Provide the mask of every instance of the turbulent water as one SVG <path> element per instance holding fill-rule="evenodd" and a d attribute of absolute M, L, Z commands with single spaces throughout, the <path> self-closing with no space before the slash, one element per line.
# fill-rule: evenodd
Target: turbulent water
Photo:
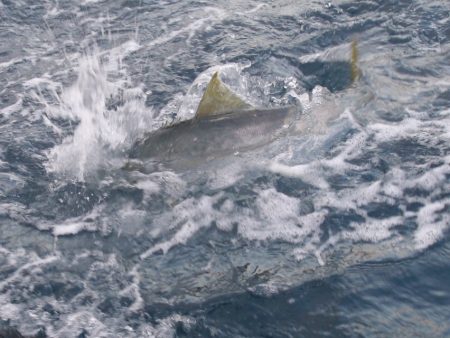
<path fill-rule="evenodd" d="M 0 327 L 15 327 L 23 334 L 34 335 L 39 331 L 49 337 L 205 337 L 391 336 L 450 337 L 450 28 L 450 4 L 446 1 L 414 0 L 330 1 L 204 1 L 0 0 Z M 209 159 L 195 167 L 179 170 L 129 159 L 134 144 L 153 130 L 193 116 L 208 80 L 218 70 L 225 83 L 256 107 L 298 106 L 302 128 L 256 150 Z M 352 85 L 342 65 L 349 61 L 351 41 L 358 41 L 360 78 Z"/>

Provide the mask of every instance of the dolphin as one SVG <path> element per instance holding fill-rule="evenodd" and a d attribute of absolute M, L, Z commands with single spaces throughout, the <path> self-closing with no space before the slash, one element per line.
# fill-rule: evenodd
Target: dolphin
<path fill-rule="evenodd" d="M 241 98 L 222 83 L 218 71 L 212 77 L 203 95 L 193 119 L 172 124 L 147 134 L 144 138 L 135 143 L 130 154 L 130 159 L 150 159 L 169 167 L 176 167 L 195 166 L 216 158 L 251 150 L 272 142 L 286 134 L 291 130 L 304 131 L 304 126 L 300 126 L 296 121 L 300 115 L 301 107 L 295 106 L 289 106 L 274 108 L 255 108 Z M 357 66 L 358 51 L 354 41 L 351 45 L 351 61 L 347 63 L 348 74 L 352 84 L 361 75 Z"/>
<path fill-rule="evenodd" d="M 267 109 L 257 109 L 247 103 L 223 84 L 217 71 L 212 77 L 203 95 L 193 119 L 181 122 L 153 131 L 135 144 L 130 154 L 130 158 L 151 159 L 169 166 L 196 164 L 216 158 L 250 150 L 271 142 L 283 135 L 287 132 L 298 114 L 299 107 L 291 106 Z"/>

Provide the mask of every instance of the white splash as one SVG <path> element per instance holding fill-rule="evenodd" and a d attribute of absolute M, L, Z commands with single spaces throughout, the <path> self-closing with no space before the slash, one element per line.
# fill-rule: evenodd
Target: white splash
<path fill-rule="evenodd" d="M 145 106 L 146 95 L 140 87 L 131 87 L 126 78 L 113 81 L 108 78 L 108 70 L 117 69 L 117 58 L 112 55 L 107 62 L 102 63 L 98 52 L 83 57 L 79 61 L 78 78 L 72 86 L 64 89 L 59 99 L 61 105 L 48 108 L 48 115 L 52 117 L 63 117 L 78 123 L 72 135 L 65 138 L 62 143 L 53 148 L 48 154 L 49 161 L 47 167 L 49 171 L 65 174 L 83 180 L 91 173 L 100 168 L 112 165 L 111 157 L 124 151 L 140 136 L 152 127 L 152 110 Z M 112 99 L 120 102 L 114 107 L 109 107 L 107 102 Z M 122 48 L 126 51 L 135 50 L 135 46 L 128 44 Z M 116 47 L 115 52 L 122 50 Z"/>

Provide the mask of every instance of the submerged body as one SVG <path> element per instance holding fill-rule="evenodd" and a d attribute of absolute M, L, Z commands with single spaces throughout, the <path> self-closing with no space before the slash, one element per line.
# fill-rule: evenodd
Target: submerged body
<path fill-rule="evenodd" d="M 216 158 L 255 148 L 271 142 L 285 133 L 294 122 L 298 108 L 292 106 L 283 108 L 245 110 L 203 117 L 185 121 L 170 127 L 161 129 L 151 133 L 144 139 L 136 144 L 131 154 L 132 158 L 149 158 L 170 166 L 196 164 Z"/>
<path fill-rule="evenodd" d="M 191 120 L 182 122 L 150 133 L 146 138 L 136 143 L 131 153 L 131 158 L 148 159 L 173 167 L 197 165 L 212 159 L 252 149 L 271 142 L 282 135 L 293 125 L 297 115 L 298 107 L 293 106 L 270 109 L 256 109 L 244 101 L 221 82 L 217 71 L 212 77 L 199 104 L 195 117 Z M 358 54 L 355 40 L 351 46 L 351 62 L 345 62 L 345 69 L 351 84 L 359 77 L 360 73 L 357 66 Z M 326 124 L 330 119 L 338 114 L 338 110 L 326 103 L 325 108 L 331 111 L 326 114 L 317 111 L 320 118 L 319 129 L 322 124 Z M 313 120 L 298 123 L 292 128 L 299 132 L 318 129 Z"/>

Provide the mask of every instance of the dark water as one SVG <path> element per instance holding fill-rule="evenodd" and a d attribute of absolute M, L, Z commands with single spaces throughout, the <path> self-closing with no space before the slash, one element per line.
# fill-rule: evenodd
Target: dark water
<path fill-rule="evenodd" d="M 373 336 L 450 337 L 450 238 L 450 3 L 443 1 L 216 1 L 0 1 L 0 327 L 15 327 L 28 336 L 44 332 L 49 337 L 256 337 Z M 299 128 L 269 144 L 247 152 L 206 160 L 196 167 L 176 170 L 141 159 L 128 163 L 133 144 L 149 132 L 174 121 L 192 118 L 207 82 L 216 70 L 225 83 L 256 107 L 298 106 Z M 348 66 L 351 41 L 358 41 L 360 78 L 352 84 Z"/>

